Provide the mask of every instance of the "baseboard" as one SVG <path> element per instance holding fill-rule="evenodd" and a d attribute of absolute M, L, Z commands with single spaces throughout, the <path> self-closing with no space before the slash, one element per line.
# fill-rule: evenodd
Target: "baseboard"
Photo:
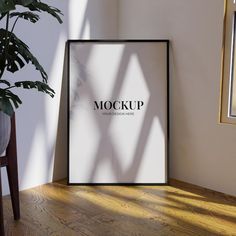
<path fill-rule="evenodd" d="M 193 184 L 179 180 L 171 178 L 170 177 L 169 184 L 170 186 L 174 187 L 190 192 L 203 195 L 208 195 L 209 197 L 209 193 L 211 195 L 227 198 L 225 199 L 229 200 L 231 199 L 235 201 L 236 197 L 236 196 L 231 195 L 217 191 L 213 190 L 203 187 Z"/>

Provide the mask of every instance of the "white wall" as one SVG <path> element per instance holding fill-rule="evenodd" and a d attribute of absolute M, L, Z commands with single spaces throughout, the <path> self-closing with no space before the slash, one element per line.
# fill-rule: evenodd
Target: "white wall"
<path fill-rule="evenodd" d="M 65 89 L 62 90 L 62 98 L 58 133 L 60 137 L 56 140 L 61 89 L 65 42 L 66 38 L 117 38 L 117 26 L 120 30 L 120 38 L 170 38 L 172 43 L 171 55 L 172 103 L 172 110 L 171 133 L 172 137 L 171 152 L 171 176 L 175 178 L 227 193 L 236 195 L 235 183 L 236 179 L 236 159 L 235 150 L 236 126 L 218 124 L 220 80 L 220 59 L 221 53 L 223 21 L 223 0 L 111 0 L 58 0 L 48 2 L 60 8 L 64 13 L 64 24 L 60 25 L 46 15 L 38 25 L 32 26 L 21 23 L 17 31 L 18 35 L 27 42 L 44 66 L 50 77 L 50 84 L 55 88 L 57 95 L 53 100 L 45 96 L 33 93 L 23 95 L 24 105 L 17 113 L 18 150 L 19 160 L 19 174 L 21 190 L 51 181 L 53 177 L 58 178 L 66 176 L 65 141 L 65 128 L 63 123 L 66 119 L 65 102 Z M 39 74 L 29 67 L 14 76 L 22 79 L 39 78 Z M 6 177 L 4 173 L 4 193 L 8 193 Z M 54 162 L 55 144 L 57 156 Z M 84 14 L 87 16 L 84 24 Z M 119 7 L 119 22 L 118 19 L 118 5 Z M 54 177 L 52 171 L 55 166 Z M 66 86 L 65 80 L 62 85 Z"/>
<path fill-rule="evenodd" d="M 92 38 L 117 38 L 117 1 L 103 0 L 72 0 L 68 1 L 62 0 L 53 1 L 46 0 L 47 4 L 60 8 L 64 14 L 62 26 L 46 14 L 42 14 L 42 20 L 35 25 L 25 22 L 20 22 L 16 29 L 16 34 L 30 46 L 31 50 L 36 56 L 48 73 L 50 85 L 56 90 L 56 96 L 53 100 L 47 96 L 28 91 L 20 94 L 24 104 L 17 112 L 17 141 L 20 189 L 26 189 L 52 181 L 52 179 L 66 178 L 66 138 L 66 92 L 66 83 L 65 79 L 62 83 L 62 78 L 65 48 L 65 43 L 67 39 Z M 19 72 L 15 74 L 5 74 L 7 79 L 13 78 L 21 80 L 34 79 L 40 79 L 40 74 L 29 65 Z M 8 184 L 5 171 L 3 172 L 3 193 L 8 195 Z M 59 106 L 60 108 L 60 118 L 58 123 Z M 62 84 L 64 85 L 61 93 Z"/>
<path fill-rule="evenodd" d="M 223 26 L 223 12 L 224 0 L 162 0 L 120 0 L 120 20 L 119 22 L 121 38 L 167 38 L 171 40 L 171 125 L 171 177 L 226 193 L 236 195 L 236 151 L 235 147 L 236 137 L 236 126 L 222 124 L 218 124 L 220 85 L 221 73 L 220 69 L 221 63 L 222 34 Z"/>

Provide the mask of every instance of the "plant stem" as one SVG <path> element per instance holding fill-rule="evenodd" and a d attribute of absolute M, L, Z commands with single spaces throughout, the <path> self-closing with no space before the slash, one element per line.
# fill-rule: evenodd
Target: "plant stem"
<path fill-rule="evenodd" d="M 7 15 L 6 26 L 7 33 L 9 28 L 9 23 L 10 13 L 8 11 Z"/>
<path fill-rule="evenodd" d="M 16 25 L 17 21 L 19 20 L 20 16 L 18 16 L 15 21 L 11 30 L 11 33 L 10 38 L 12 34 Z"/>
<path fill-rule="evenodd" d="M 4 90 L 8 90 L 12 88 L 16 88 L 16 86 L 11 86 L 3 89 Z"/>

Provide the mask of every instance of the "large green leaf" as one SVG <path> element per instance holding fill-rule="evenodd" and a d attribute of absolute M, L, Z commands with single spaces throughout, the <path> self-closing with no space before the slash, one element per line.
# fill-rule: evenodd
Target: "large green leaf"
<path fill-rule="evenodd" d="M 61 11 L 58 9 L 49 5 L 38 0 L 0 0 L 0 14 L 2 14 L 8 12 L 12 10 L 15 10 L 17 4 L 28 8 L 32 11 L 46 12 L 53 16 L 54 17 L 60 22 L 58 23 L 62 23 L 62 19 L 61 19 L 60 15 L 63 15 Z"/>
<path fill-rule="evenodd" d="M 48 84 L 45 83 L 40 81 L 18 81 L 20 82 L 16 82 L 15 85 L 16 87 L 20 87 L 26 89 L 36 89 L 40 92 L 42 92 L 47 94 L 52 97 L 54 97 L 55 92 L 54 91 L 54 90 L 49 87 Z"/>
<path fill-rule="evenodd" d="M 26 6 L 30 4 L 35 1 L 37 0 L 0 0 L 0 14 L 8 12 L 12 10 L 15 10 L 15 6 L 18 5 Z"/>
<path fill-rule="evenodd" d="M 15 5 L 14 0 L 0 0 L 0 12 L 1 14 L 9 11 L 15 9 Z"/>
<path fill-rule="evenodd" d="M 18 96 L 14 94 L 9 90 L 4 89 L 0 89 L 0 110 L 9 115 L 9 116 L 13 115 L 14 111 L 14 108 L 18 108 L 21 103 L 22 105 L 22 102 Z"/>
<path fill-rule="evenodd" d="M 60 15 L 63 15 L 61 11 L 58 9 L 54 7 L 48 5 L 42 2 L 36 0 L 31 3 L 32 4 L 27 5 L 28 8 L 32 11 L 37 11 L 41 12 L 41 11 L 49 13 L 51 15 L 57 19 L 59 23 L 63 23 L 62 19 L 61 19 Z"/>
<path fill-rule="evenodd" d="M 35 14 L 31 12 L 27 11 L 28 12 L 16 12 L 10 13 L 10 18 L 15 17 L 21 18 L 29 21 L 33 23 L 35 23 L 40 19 L 39 15 Z"/>
<path fill-rule="evenodd" d="M 58 9 L 49 5 L 38 0 L 0 0 L 0 13 L 1 15 L 12 10 L 14 10 L 16 9 L 16 5 L 20 5 L 28 8 L 32 11 L 37 11 L 41 12 L 41 11 L 49 13 L 51 15 L 56 18 L 59 22 L 60 23 L 62 23 L 62 19 L 61 19 L 60 15 L 63 15 L 61 11 Z"/>
<path fill-rule="evenodd" d="M 39 70 L 44 81 L 46 82 L 48 77 L 42 66 L 40 65 L 38 61 L 32 54 L 29 50 L 29 47 L 19 39 L 18 39 L 14 33 L 8 33 L 8 37 L 7 40 L 10 40 L 9 45 L 6 49 L 8 50 L 5 54 L 6 36 L 6 30 L 2 29 L 0 29 L 0 73 L 5 68 L 9 71 L 13 73 L 19 70 L 24 67 L 27 62 L 27 64 L 30 62 L 35 66 L 36 70 Z M 6 56 L 6 61 L 4 56 L 4 55 Z"/>
<path fill-rule="evenodd" d="M 13 0 L 16 5 L 19 5 L 26 6 L 30 4 L 36 0 Z"/>
<path fill-rule="evenodd" d="M 10 91 L 11 90 L 7 88 L 5 89 L 0 88 L 0 110 L 7 114 L 11 116 L 14 112 L 15 108 L 16 110 L 22 102 L 18 96 Z M 18 88 L 29 89 L 36 89 L 40 92 L 46 93 L 47 94 L 52 97 L 54 97 L 55 93 L 54 90 L 49 87 L 48 84 L 45 83 L 40 81 L 19 81 L 15 83 L 14 82 L 14 86 Z M 10 86 L 10 83 L 9 82 L 4 80 L 0 80 L 0 83 L 3 83 L 9 86 Z"/>

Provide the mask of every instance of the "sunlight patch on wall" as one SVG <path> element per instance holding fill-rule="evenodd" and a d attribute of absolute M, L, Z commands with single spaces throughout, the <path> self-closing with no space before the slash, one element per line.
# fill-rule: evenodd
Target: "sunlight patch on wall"
<path fill-rule="evenodd" d="M 135 113 L 135 119 L 132 117 L 126 117 L 127 125 L 122 124 L 124 121 L 118 117 L 114 117 L 111 121 L 109 132 L 116 147 L 119 156 L 123 156 L 121 164 L 123 171 L 127 171 L 128 168 L 132 165 L 135 158 L 135 154 L 137 146 L 145 116 L 146 112 L 147 106 L 143 106 L 143 113 Z M 134 101 L 139 101 L 141 95 L 143 103 L 148 104 L 150 94 L 145 80 L 145 76 L 142 71 L 136 54 L 131 54 L 130 59 L 127 66 L 126 73 L 123 80 L 124 81 L 121 87 L 119 94 L 120 97 L 125 97 L 128 95 L 134 99 Z M 129 136 L 123 136 L 128 127 L 129 132 L 133 134 L 133 138 L 131 141 Z M 119 140 L 119 142 L 115 142 L 115 140 Z M 132 159 L 128 157 L 134 157 Z M 120 124 L 118 123 L 123 122 Z M 132 122 L 129 121 L 132 120 Z"/>
<path fill-rule="evenodd" d="M 77 39 L 83 29 L 83 38 L 89 37 L 89 22 L 87 21 L 86 12 L 88 1 L 89 0 L 70 0 L 68 4 L 69 4 L 69 11 L 68 15 L 69 21 L 69 38 L 72 39 Z M 86 21 L 86 25 L 84 31 L 83 28 Z"/>

